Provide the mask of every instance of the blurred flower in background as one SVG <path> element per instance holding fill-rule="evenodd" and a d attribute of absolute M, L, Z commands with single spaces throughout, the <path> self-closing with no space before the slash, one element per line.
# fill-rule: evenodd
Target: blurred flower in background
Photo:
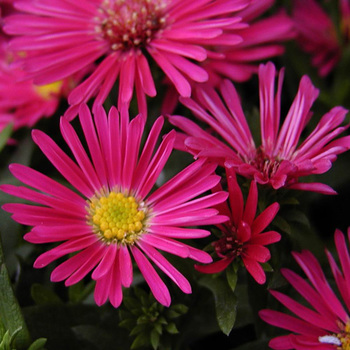
<path fill-rule="evenodd" d="M 350 4 L 349 0 L 339 0 L 339 27 L 317 1 L 313 0 L 293 0 L 293 18 L 298 35 L 297 40 L 303 50 L 311 55 L 312 63 L 318 70 L 319 75 L 323 77 L 329 74 L 335 68 L 341 57 L 344 47 L 349 43 L 350 37 Z"/>

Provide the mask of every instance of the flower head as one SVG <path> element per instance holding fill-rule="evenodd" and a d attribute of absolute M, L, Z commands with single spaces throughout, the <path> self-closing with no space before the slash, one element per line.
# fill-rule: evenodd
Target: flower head
<path fill-rule="evenodd" d="M 220 213 L 229 217 L 229 220 L 217 226 L 222 234 L 218 241 L 213 242 L 216 255 L 221 259 L 208 265 L 195 265 L 197 270 L 204 273 L 215 273 L 223 271 L 231 263 L 238 258 L 242 259 L 243 264 L 247 270 L 257 282 L 261 284 L 265 283 L 266 279 L 265 273 L 260 264 L 267 262 L 270 258 L 270 252 L 265 246 L 276 242 L 280 240 L 280 234 L 274 231 L 262 232 L 271 222 L 277 213 L 279 207 L 278 203 L 274 203 L 267 208 L 257 217 L 255 217 L 258 200 L 258 193 L 255 181 L 251 182 L 249 193 L 245 206 L 242 193 L 236 179 L 236 175 L 231 167 L 226 169 L 229 194 L 229 200 L 230 206 L 226 203 L 221 203 L 218 207 Z"/>
<path fill-rule="evenodd" d="M 273 349 L 289 349 L 304 350 L 308 349 L 331 350 L 348 350 L 350 346 L 350 318 L 349 314 L 350 304 L 350 258 L 345 239 L 343 233 L 338 230 L 335 233 L 335 242 L 341 266 L 340 270 L 330 252 L 326 251 L 330 266 L 338 289 L 345 305 L 340 301 L 330 286 L 316 258 L 308 250 L 300 253 L 292 253 L 295 259 L 307 276 L 309 283 L 300 276 L 288 269 L 283 269 L 282 274 L 301 296 L 307 301 L 309 306 L 305 306 L 282 293 L 275 291 L 271 291 L 272 295 L 296 316 L 292 316 L 277 311 L 265 310 L 260 311 L 260 317 L 266 322 L 277 327 L 285 329 L 293 333 L 272 339 L 268 345 Z M 350 229 L 348 235 L 350 239 Z"/>
<path fill-rule="evenodd" d="M 312 63 L 318 70 L 319 76 L 325 76 L 333 70 L 341 58 L 344 44 L 348 44 L 350 37 L 350 4 L 349 0 L 339 0 L 340 22 L 338 29 L 330 17 L 315 0 L 294 0 L 293 17 L 298 34 L 297 39 L 302 49 L 312 56 Z M 338 34 L 340 32 L 340 38 Z"/>
<path fill-rule="evenodd" d="M 331 194 L 335 192 L 329 186 L 318 183 L 299 183 L 299 178 L 307 175 L 324 173 L 330 169 L 338 154 L 344 152 L 350 148 L 350 136 L 334 139 L 347 128 L 341 125 L 348 111 L 341 107 L 335 107 L 322 117 L 313 132 L 299 145 L 299 139 L 311 116 L 310 109 L 319 92 L 312 84 L 307 76 L 302 77 L 297 94 L 280 128 L 281 95 L 284 70 L 279 71 L 276 96 L 274 95 L 276 70 L 272 63 L 259 66 L 260 119 L 261 137 L 261 145 L 256 147 L 246 119 L 244 115 L 238 95 L 233 85 L 227 80 L 223 81 L 220 87 L 221 97 L 212 87 L 208 86 L 196 89 L 196 96 L 192 99 L 181 99 L 182 103 L 190 109 L 198 119 L 208 124 L 224 141 L 220 140 L 191 121 L 181 116 L 171 116 L 169 121 L 183 130 L 185 134 L 178 143 L 178 147 L 189 151 L 197 157 L 206 157 L 217 160 L 234 168 L 238 174 L 255 179 L 258 184 L 269 184 L 275 189 L 285 187 Z"/>
<path fill-rule="evenodd" d="M 22 12 L 8 17 L 4 27 L 7 33 L 19 36 L 12 41 L 12 48 L 17 52 L 25 52 L 22 61 L 24 68 L 36 84 L 46 84 L 66 77 L 99 60 L 97 67 L 83 83 L 73 90 L 68 99 L 71 108 L 66 114 L 71 117 L 76 114 L 79 104 L 96 95 L 94 107 L 105 100 L 115 82 L 119 77 L 119 107 L 130 102 L 135 87 L 141 111 L 146 114 L 145 96 L 156 96 L 156 89 L 147 57 L 152 58 L 174 85 L 181 96 L 189 96 L 191 92 L 190 81 L 205 82 L 208 78 L 207 72 L 196 63 L 204 61 L 209 53 L 209 45 L 233 45 L 242 40 L 239 36 L 225 32 L 227 28 L 232 28 L 241 18 L 231 15 L 246 6 L 250 0 L 208 0 L 189 2 L 178 0 L 84 0 L 77 2 L 53 3 L 49 0 L 16 1 L 15 7 Z"/>
<path fill-rule="evenodd" d="M 191 288 L 186 278 L 159 253 L 158 249 L 186 258 L 206 263 L 211 261 L 211 257 L 206 253 L 176 240 L 199 238 L 210 234 L 205 230 L 185 227 L 220 223 L 228 219 L 211 207 L 225 200 L 228 195 L 224 192 L 198 197 L 218 183 L 221 177 L 213 174 L 216 166 L 200 160 L 192 164 L 150 194 L 173 148 L 175 131 L 168 133 L 156 150 L 156 145 L 163 123 L 163 117 L 158 118 L 150 131 L 144 146 L 140 147 L 145 121 L 141 115 L 130 121 L 126 110 L 119 113 L 113 106 L 107 117 L 102 107 L 97 108 L 93 120 L 87 106 L 82 104 L 79 117 L 89 151 L 89 156 L 72 126 L 65 118 L 61 118 L 60 128 L 64 139 L 74 155 L 75 161 L 62 151 L 50 137 L 38 130 L 33 130 L 33 139 L 50 161 L 77 192 L 30 168 L 14 163 L 9 167 L 16 178 L 31 187 L 6 185 L 1 186 L 2 191 L 26 199 L 37 204 L 4 204 L 3 209 L 13 214 L 13 219 L 24 225 L 35 226 L 24 236 L 27 241 L 34 243 L 64 242 L 39 256 L 33 266 L 41 268 L 67 254 L 78 253 L 56 267 L 51 274 L 51 281 L 64 281 L 67 286 L 77 283 L 92 271 L 92 278 L 96 280 L 95 297 L 98 306 L 109 300 L 116 307 L 122 302 L 122 286 L 129 287 L 133 279 L 132 256 L 156 299 L 164 305 L 170 305 L 170 295 L 168 289 L 155 270 L 152 263 L 172 279 L 184 293 L 191 293 Z"/>

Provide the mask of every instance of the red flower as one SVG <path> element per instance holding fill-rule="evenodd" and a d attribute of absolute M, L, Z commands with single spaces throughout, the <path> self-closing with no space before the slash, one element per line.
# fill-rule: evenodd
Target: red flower
<path fill-rule="evenodd" d="M 270 259 L 270 252 L 265 246 L 276 242 L 280 240 L 280 234 L 274 231 L 261 232 L 272 222 L 279 208 L 279 204 L 275 202 L 263 211 L 259 216 L 255 218 L 258 200 L 258 194 L 256 182 L 252 180 L 245 207 L 242 193 L 237 181 L 233 168 L 226 168 L 229 193 L 229 204 L 224 202 L 217 206 L 221 214 L 228 216 L 230 220 L 216 226 L 222 231 L 222 237 L 217 241 L 213 243 L 216 253 L 220 260 L 207 265 L 195 265 L 197 270 L 204 273 L 215 273 L 223 271 L 234 259 L 240 257 L 248 271 L 257 282 L 261 284 L 265 283 L 266 279 L 265 273 L 260 264 L 266 262 Z"/>

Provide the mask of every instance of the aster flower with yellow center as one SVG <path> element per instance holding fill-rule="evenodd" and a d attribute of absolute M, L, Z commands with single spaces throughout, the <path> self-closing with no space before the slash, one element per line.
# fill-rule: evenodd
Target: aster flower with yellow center
<path fill-rule="evenodd" d="M 336 230 L 334 238 L 337 251 L 339 258 L 341 270 L 338 266 L 330 252 L 326 250 L 327 257 L 340 295 L 343 300 L 343 303 L 331 287 L 319 263 L 310 251 L 294 252 L 293 256 L 308 278 L 309 283 L 303 278 L 289 269 L 282 269 L 282 274 L 300 295 L 307 301 L 308 305 L 301 304 L 283 293 L 276 291 L 270 291 L 275 298 L 295 315 L 288 315 L 281 312 L 267 309 L 260 311 L 259 315 L 266 322 L 274 326 L 288 330 L 293 333 L 273 338 L 268 345 L 273 349 L 288 349 L 305 350 L 309 349 L 328 350 L 350 350 L 350 319 L 349 315 L 350 305 L 350 258 L 345 237 L 341 231 Z M 347 236 L 350 240 L 350 228 Z"/>
<path fill-rule="evenodd" d="M 11 164 L 10 169 L 14 176 L 30 187 L 6 185 L 1 186 L 2 191 L 32 201 L 35 205 L 13 203 L 4 205 L 3 209 L 13 214 L 13 219 L 24 225 L 34 226 L 25 236 L 26 240 L 33 243 L 63 242 L 38 257 L 34 264 L 35 268 L 41 268 L 67 254 L 77 253 L 53 269 L 51 281 L 64 281 L 69 286 L 78 282 L 91 272 L 96 284 L 94 296 L 97 304 L 101 305 L 108 300 L 117 308 L 122 300 L 122 287 L 129 287 L 133 279 L 132 256 L 158 302 L 168 307 L 171 301 L 168 289 L 156 271 L 154 265 L 170 277 L 184 293 L 191 293 L 191 286 L 187 280 L 157 249 L 204 263 L 211 262 L 209 254 L 176 240 L 201 238 L 209 235 L 209 231 L 194 227 L 198 225 L 217 224 L 227 220 L 226 216 L 218 214 L 215 205 L 227 199 L 227 193 L 223 192 L 200 196 L 220 182 L 220 177 L 214 174 L 216 164 L 207 164 L 202 160 L 194 162 L 167 182 L 151 192 L 173 148 L 175 132 L 167 133 L 157 149 L 156 144 L 163 125 L 163 117 L 158 118 L 151 129 L 143 147 L 140 146 L 146 119 L 140 115 L 130 121 L 126 109 L 119 113 L 113 106 L 108 115 L 100 105 L 92 119 L 88 106 L 81 105 L 79 117 L 89 151 L 88 155 L 71 124 L 63 117 L 60 126 L 63 137 L 75 157 L 75 162 L 58 147 L 50 137 L 38 130 L 33 130 L 33 139 L 46 156 L 77 192 L 30 168 L 17 164 Z"/>
<path fill-rule="evenodd" d="M 96 97 L 94 106 L 104 102 L 115 82 L 119 79 L 119 109 L 124 104 L 129 105 L 135 88 L 141 112 L 147 113 L 145 97 L 157 95 L 149 61 L 153 60 L 175 87 L 181 96 L 191 96 L 191 81 L 203 82 L 208 80 L 208 73 L 197 63 L 205 61 L 211 53 L 212 45 L 233 46 L 242 40 L 240 36 L 228 31 L 239 25 L 241 18 L 233 14 L 249 5 L 250 0 L 204 0 L 189 2 L 178 0 L 88 0 L 56 2 L 49 0 L 16 1 L 15 6 L 19 13 L 6 17 L 4 29 L 7 33 L 16 36 L 11 42 L 12 49 L 16 52 L 26 52 L 25 56 L 19 60 L 30 78 L 38 85 L 54 82 L 78 72 L 92 64 L 98 62 L 96 68 L 69 96 L 68 101 L 71 106 L 65 115 L 73 118 L 77 113 L 79 104 L 87 101 L 92 97 Z"/>

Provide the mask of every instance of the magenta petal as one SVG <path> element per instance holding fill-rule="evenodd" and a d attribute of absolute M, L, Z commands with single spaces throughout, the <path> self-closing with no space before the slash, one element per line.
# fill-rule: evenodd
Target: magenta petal
<path fill-rule="evenodd" d="M 131 259 L 129 251 L 127 247 L 122 245 L 121 245 L 118 250 L 119 272 L 121 280 L 121 284 L 125 287 L 130 287 L 131 284 L 133 279 L 133 268 Z"/>
<path fill-rule="evenodd" d="M 111 271 L 103 276 L 104 277 L 97 279 L 96 284 L 94 292 L 94 298 L 97 305 L 100 306 L 106 302 L 110 293 L 111 284 L 113 277 L 113 269 L 111 269 Z"/>
<path fill-rule="evenodd" d="M 188 294 L 192 292 L 191 286 L 186 278 L 173 266 L 156 250 L 151 246 L 145 243 L 140 241 L 138 244 L 139 246 L 144 252 L 158 267 L 160 269 L 169 276 L 184 293 Z"/>
<path fill-rule="evenodd" d="M 264 271 L 260 264 L 255 260 L 251 258 L 249 258 L 243 255 L 242 258 L 244 265 L 247 270 L 256 281 L 256 282 L 260 284 L 264 284 L 266 280 L 266 276 Z"/>
<path fill-rule="evenodd" d="M 254 221 L 251 227 L 252 235 L 258 234 L 259 233 L 263 231 L 272 221 L 276 215 L 279 209 L 279 204 L 276 202 L 272 204 L 261 213 Z"/>
<path fill-rule="evenodd" d="M 226 269 L 228 266 L 233 260 L 232 256 L 231 258 L 225 258 L 215 262 L 211 263 L 207 265 L 195 265 L 195 269 L 200 272 L 209 274 L 216 273 L 220 272 Z"/>
<path fill-rule="evenodd" d="M 105 276 L 106 274 L 110 272 L 116 259 L 117 249 L 117 245 L 113 244 L 112 244 L 105 248 L 105 253 L 97 267 L 93 270 L 92 277 L 94 280 L 98 280 Z"/>
<path fill-rule="evenodd" d="M 98 252 L 97 256 L 100 258 L 99 252 L 102 248 L 99 242 L 92 245 L 75 255 L 59 265 L 52 271 L 51 276 L 51 281 L 56 282 L 61 281 L 67 278 L 80 268 L 90 261 L 90 259 L 96 255 L 96 251 Z M 92 265 L 90 270 L 85 272 L 88 273 L 93 267 Z"/>
<path fill-rule="evenodd" d="M 139 268 L 157 301 L 163 305 L 168 307 L 171 302 L 171 298 L 168 289 L 155 270 L 150 263 L 137 247 L 133 246 L 131 249 L 132 253 Z"/>

